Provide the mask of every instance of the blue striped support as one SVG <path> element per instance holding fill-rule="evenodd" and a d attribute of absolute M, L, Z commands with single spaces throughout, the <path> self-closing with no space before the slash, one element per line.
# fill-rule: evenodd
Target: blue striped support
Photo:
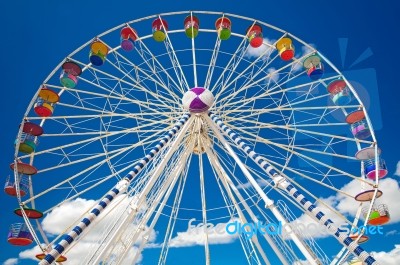
<path fill-rule="evenodd" d="M 327 227 L 331 234 L 335 235 L 338 240 L 366 264 L 370 265 L 374 265 L 378 264 L 377 261 L 364 250 L 353 240 L 343 233 L 341 233 L 337 226 L 321 211 L 313 204 L 290 183 L 286 180 L 279 183 L 279 186 L 284 187 L 288 194 L 292 197 L 307 211 L 316 217 L 318 223 Z M 222 121 L 216 114 L 210 112 L 209 116 L 217 126 L 221 132 L 232 140 L 237 146 L 240 149 L 247 154 L 249 158 L 250 158 L 259 165 L 270 178 L 273 179 L 281 175 L 262 157 L 253 151 L 252 148 L 243 141 L 238 134 L 237 134 L 226 125 Z"/>
<path fill-rule="evenodd" d="M 95 219 L 110 203 L 134 178 L 152 159 L 173 137 L 180 130 L 190 117 L 191 115 L 185 114 L 148 154 L 138 162 L 128 174 L 122 182 L 121 181 L 104 196 L 100 201 L 68 234 L 64 235 L 58 244 L 46 255 L 44 259 L 39 262 L 39 265 L 48 265 L 53 263 L 62 253 Z"/>

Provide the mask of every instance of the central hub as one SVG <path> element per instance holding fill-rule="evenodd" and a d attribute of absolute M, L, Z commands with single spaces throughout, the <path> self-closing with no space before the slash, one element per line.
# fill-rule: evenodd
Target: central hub
<path fill-rule="evenodd" d="M 184 94 L 182 99 L 183 107 L 187 110 L 188 110 L 192 113 L 201 113 L 205 112 L 213 105 L 214 101 L 214 97 L 212 93 L 207 89 L 200 87 L 196 87 L 191 89 Z"/>
<path fill-rule="evenodd" d="M 191 148 L 193 153 L 199 155 L 205 153 L 207 149 L 211 147 L 212 143 L 210 138 L 209 135 L 209 128 L 206 120 L 204 116 L 202 115 L 194 115 L 194 120 L 189 129 L 190 134 L 189 132 L 187 139 L 187 145 Z"/>

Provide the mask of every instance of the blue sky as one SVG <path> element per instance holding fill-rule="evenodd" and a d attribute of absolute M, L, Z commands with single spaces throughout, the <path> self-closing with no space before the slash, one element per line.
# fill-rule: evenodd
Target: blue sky
<path fill-rule="evenodd" d="M 398 176 L 394 175 L 399 158 L 398 154 L 399 144 L 397 136 L 400 126 L 396 119 L 400 113 L 398 106 L 397 62 L 400 58 L 396 45 L 398 41 L 395 33 L 400 23 L 396 6 L 384 6 L 375 1 L 336 1 L 330 4 L 319 1 L 287 1 L 286 7 L 276 2 L 253 1 L 251 5 L 244 2 L 222 1 L 152 1 L 151 3 L 126 1 L 84 1 L 71 0 L 68 4 L 54 1 L 23 1 L 2 3 L 3 14 L 0 18 L 3 38 L 0 44 L 2 55 L 2 94 L 0 107 L 3 114 L 3 128 L 0 133 L 2 156 L 0 167 L 3 179 L 10 174 L 9 165 L 13 157 L 13 144 L 19 123 L 36 89 L 57 64 L 68 54 L 97 34 L 122 23 L 144 16 L 172 11 L 189 10 L 207 10 L 227 12 L 254 18 L 277 26 L 314 45 L 342 71 L 350 80 L 359 81 L 365 89 L 364 98 L 370 101 L 371 115 L 377 137 L 392 178 L 398 183 Z M 1 208 L 0 234 L 4 236 L 1 242 L 0 262 L 17 257 L 19 252 L 24 249 L 9 246 L 5 240 L 9 224 L 18 220 L 11 211 L 17 206 L 15 200 L 2 193 L 0 194 Z M 385 231 L 391 233 L 372 240 L 364 246 L 368 251 L 389 252 L 393 250 L 400 232 L 399 222 L 385 226 Z M 235 243 L 230 251 L 220 245 L 215 245 L 215 264 L 235 264 L 235 259 L 229 255 L 241 246 Z M 183 249 L 171 253 L 173 259 L 181 264 L 188 260 Z M 143 264 L 153 264 L 152 256 L 160 249 L 155 248 L 146 250 L 148 254 L 144 256 Z M 193 258 L 202 255 L 203 247 L 196 247 L 192 252 Z M 22 260 L 19 264 L 28 264 L 28 260 Z"/>

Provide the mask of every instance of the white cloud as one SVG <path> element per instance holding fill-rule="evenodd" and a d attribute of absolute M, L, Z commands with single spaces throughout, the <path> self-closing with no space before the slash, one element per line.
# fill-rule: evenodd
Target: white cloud
<path fill-rule="evenodd" d="M 248 46 L 246 52 L 246 56 L 249 58 L 256 58 L 262 55 L 263 55 L 264 58 L 268 58 L 275 49 L 267 45 L 264 44 L 257 48 L 254 48 L 249 45 Z M 266 38 L 264 38 L 264 42 L 269 44 L 272 45 L 275 43 L 275 40 L 270 40 Z"/>
<path fill-rule="evenodd" d="M 100 246 L 100 242 L 104 237 L 104 233 L 106 233 L 112 225 L 116 223 L 120 214 L 127 210 L 133 198 L 125 195 L 118 196 L 91 225 L 88 229 L 88 233 L 82 236 L 76 244 L 65 252 L 69 264 L 81 264 L 92 250 L 96 249 Z M 89 211 L 97 202 L 93 200 L 89 200 L 78 198 L 72 201 L 67 202 L 53 210 L 53 211 L 46 215 L 42 222 L 43 229 L 46 234 L 57 235 L 70 231 L 72 226 L 76 225 L 77 221 L 81 219 L 83 214 Z M 35 256 L 42 252 L 37 246 L 20 253 L 19 258 L 37 260 Z M 156 238 L 156 232 L 152 229 L 146 226 L 141 233 L 136 241 L 133 245 L 140 244 L 145 233 L 149 236 L 149 242 L 153 242 Z M 125 241 L 137 230 L 137 225 L 130 223 L 122 240 Z M 137 246 L 132 246 L 127 255 L 126 261 L 121 264 L 130 264 L 137 251 Z M 140 253 L 137 262 L 142 261 L 142 256 Z M 142 207 L 141 210 L 146 209 Z"/>
<path fill-rule="evenodd" d="M 400 199 L 400 188 L 398 183 L 396 180 L 389 178 L 384 179 L 380 180 L 379 189 L 383 191 L 383 196 L 376 200 L 376 205 L 383 204 L 389 205 L 388 206 L 391 217 L 391 223 L 400 222 Z M 338 192 L 335 196 L 331 196 L 327 198 L 320 198 L 325 204 L 331 206 L 339 212 L 345 215 L 355 216 L 359 206 L 359 202 Z M 361 190 L 360 182 L 356 180 L 353 180 L 341 188 L 344 193 L 357 195 Z M 322 228 L 315 220 L 306 214 L 303 214 L 290 224 L 302 224 L 306 226 L 312 224 Z M 321 204 L 317 204 L 325 214 L 337 224 L 343 224 L 345 222 Z M 307 234 L 315 238 L 320 238 L 327 237 L 328 233 L 321 233 L 321 230 L 317 229 L 307 230 Z"/>
<path fill-rule="evenodd" d="M 279 80 L 279 72 L 276 72 L 276 69 L 272 67 L 267 70 L 268 74 L 269 75 L 270 75 L 269 79 L 275 83 Z"/>
<path fill-rule="evenodd" d="M 306 238 L 312 237 L 313 238 L 324 238 L 329 236 L 329 234 L 326 230 L 325 226 L 321 225 L 307 214 L 304 213 L 298 218 L 292 222 L 290 224 L 301 232 L 301 235 Z M 333 197 L 328 197 L 330 198 L 320 199 L 325 204 L 319 203 L 315 204 L 321 211 L 325 213 L 327 217 L 331 219 L 335 224 L 339 225 L 345 222 L 339 218 L 325 207 L 324 204 L 328 205 L 332 205 Z M 285 239 L 289 237 L 284 234 Z"/>
<path fill-rule="evenodd" d="M 311 52 L 315 50 L 315 45 L 313 44 L 308 44 L 312 47 L 304 46 L 302 46 L 301 49 L 301 53 L 297 55 L 297 58 L 302 58 L 302 57 L 307 55 L 311 53 Z M 292 71 L 295 72 L 295 73 L 304 69 L 303 66 L 303 60 L 297 60 L 297 61 L 293 63 L 292 67 Z"/>
<path fill-rule="evenodd" d="M 355 199 L 351 198 L 340 193 L 338 193 L 333 199 L 333 204 L 335 208 L 339 210 L 339 212 L 353 216 L 356 214 L 359 204 Z M 361 192 L 361 185 L 359 181 L 355 180 L 353 180 L 341 188 L 342 191 L 348 194 L 356 195 Z"/>
<path fill-rule="evenodd" d="M 396 222 L 400 221 L 400 209 L 398 209 L 400 206 L 400 202 L 396 198 L 400 198 L 400 190 L 398 182 L 394 179 L 390 178 L 386 178 L 379 181 L 379 189 L 383 191 L 383 196 L 376 200 L 376 204 L 381 204 L 383 203 L 388 205 L 392 220 L 392 222 Z M 334 199 L 336 209 L 343 213 L 349 214 L 354 217 L 358 208 L 359 202 L 353 199 L 341 194 L 337 194 Z M 360 184 L 358 180 L 353 180 L 340 189 L 346 193 L 355 195 L 361 192 L 360 188 Z"/>
<path fill-rule="evenodd" d="M 29 259 L 37 261 L 37 257 L 36 259 L 35 255 L 42 253 L 42 252 L 38 246 L 36 246 L 30 249 L 25 250 L 19 253 L 19 258 L 22 259 Z"/>
<path fill-rule="evenodd" d="M 264 187 L 269 185 L 270 182 L 264 179 L 260 178 L 256 179 L 256 181 L 259 185 L 260 187 Z M 237 185 L 237 188 L 240 189 L 247 189 L 252 187 L 252 184 L 249 182 L 248 182 L 241 184 Z"/>
<path fill-rule="evenodd" d="M 378 262 L 379 260 L 379 264 L 384 265 L 397 265 L 399 264 L 400 256 L 400 245 L 395 245 L 393 249 L 391 251 L 387 252 L 382 251 L 380 252 L 371 252 L 371 254 Z"/>
<path fill-rule="evenodd" d="M 79 244 L 79 247 L 71 248 L 71 250 L 67 253 L 66 254 L 68 264 L 82 264 L 82 262 L 83 258 L 87 256 L 87 252 L 92 246 L 93 248 L 93 243 L 84 242 Z M 131 247 L 123 262 L 120 264 L 125 265 L 132 265 L 132 261 L 136 254 L 138 249 L 137 247 Z M 137 264 L 142 261 L 143 257 L 140 253 L 136 263 Z M 113 256 L 109 258 L 116 258 Z"/>
<path fill-rule="evenodd" d="M 44 231 L 52 235 L 57 235 L 63 233 L 66 228 L 75 223 L 79 220 L 83 213 L 87 211 L 92 208 L 96 201 L 92 200 L 88 200 L 80 198 L 78 198 L 73 201 L 67 202 L 62 205 L 57 207 L 50 213 L 46 215 L 42 222 L 42 226 Z"/>
<path fill-rule="evenodd" d="M 125 265 L 132 265 L 132 261 L 133 261 L 137 253 L 138 249 L 137 247 L 132 247 L 122 263 L 120 264 Z M 136 264 L 140 263 L 141 262 L 143 258 L 142 254 L 139 254 L 139 256 L 136 260 Z"/>
<path fill-rule="evenodd" d="M 380 198 L 376 199 L 376 204 L 387 204 L 388 206 L 391 217 L 391 223 L 400 222 L 400 200 L 397 199 L 400 198 L 400 190 L 399 183 L 395 179 L 389 178 L 385 178 L 379 181 L 379 189 L 384 193 Z M 339 212 L 355 216 L 358 208 L 359 202 L 342 194 L 337 194 L 333 199 L 333 203 L 332 203 Z M 340 189 L 346 193 L 357 195 L 360 191 L 360 184 L 358 180 L 353 180 Z"/>
<path fill-rule="evenodd" d="M 3 265 L 14 265 L 18 264 L 18 259 L 16 258 L 9 258 L 11 259 L 6 259 L 8 260 L 4 261 Z"/>
<path fill-rule="evenodd" d="M 311 53 L 312 52 L 316 50 L 316 46 L 314 44 L 310 43 L 309 46 L 302 46 L 301 49 L 301 55 L 299 56 L 304 56 Z"/>
<path fill-rule="evenodd" d="M 400 161 L 398 161 L 396 168 L 396 170 L 394 174 L 394 175 L 399 176 L 400 176 Z"/>

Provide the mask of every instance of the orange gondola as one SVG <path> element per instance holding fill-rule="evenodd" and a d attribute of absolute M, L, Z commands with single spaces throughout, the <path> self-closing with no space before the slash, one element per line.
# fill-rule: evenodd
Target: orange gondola
<path fill-rule="evenodd" d="M 65 256 L 61 255 L 56 259 L 56 262 L 61 262 L 59 263 L 67 261 L 67 258 Z M 34 256 L 39 260 L 41 260 L 45 258 L 46 254 L 45 253 L 41 253 Z"/>
<path fill-rule="evenodd" d="M 58 101 L 59 103 L 59 95 L 55 92 L 45 87 L 43 87 L 40 91 L 38 95 L 38 97 L 34 106 L 34 110 L 37 115 L 41 117 L 48 117 L 52 115 L 54 111 L 54 106 Z M 65 83 L 64 86 L 69 85 Z M 69 82 L 70 81 L 66 81 L 64 82 Z"/>
<path fill-rule="evenodd" d="M 353 240 L 357 240 L 355 239 L 359 238 L 357 241 L 358 244 L 364 243 L 368 241 L 369 239 L 369 237 L 365 235 L 358 236 L 360 235 L 356 233 L 354 234 L 350 234 L 349 237 Z"/>
<path fill-rule="evenodd" d="M 283 38 L 282 38 L 276 43 L 276 47 L 282 60 L 287 61 L 291 60 L 294 57 L 295 51 L 291 38 L 285 37 Z"/>
<path fill-rule="evenodd" d="M 109 48 L 102 42 L 98 40 L 96 40 L 92 42 L 90 46 L 89 58 L 91 63 L 96 66 L 100 66 L 104 64 L 106 59 L 106 57 L 109 51 Z"/>

